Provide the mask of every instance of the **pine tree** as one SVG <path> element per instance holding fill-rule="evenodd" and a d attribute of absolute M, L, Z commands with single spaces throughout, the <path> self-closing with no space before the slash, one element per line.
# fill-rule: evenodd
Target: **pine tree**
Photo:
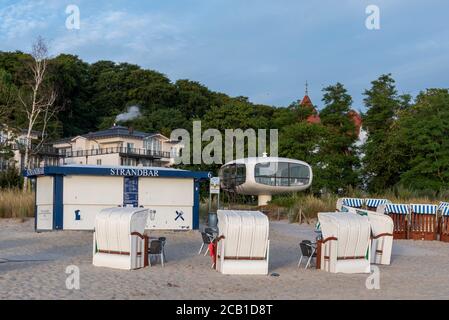
<path fill-rule="evenodd" d="M 358 177 L 358 172 L 360 165 L 355 144 L 358 137 L 356 127 L 350 116 L 352 102 L 352 98 L 340 82 L 335 85 L 329 86 L 323 89 L 324 94 L 322 99 L 325 105 L 324 109 L 320 113 L 322 124 L 327 128 L 328 132 L 326 139 L 321 147 L 322 159 L 318 165 L 322 173 L 322 177 L 328 189 L 335 192 L 342 191 L 349 187 L 357 187 L 359 182 Z"/>
<path fill-rule="evenodd" d="M 364 157 L 363 160 L 363 169 L 365 180 L 370 191 L 379 191 L 391 186 L 398 181 L 400 173 L 396 170 L 390 170 L 396 166 L 392 161 L 390 147 L 387 143 L 387 139 L 394 124 L 396 115 L 401 105 L 395 85 L 395 82 L 391 74 L 382 75 L 376 80 L 371 83 L 372 87 L 363 94 L 367 97 L 364 100 L 367 111 L 363 119 L 363 125 L 368 134 L 368 138 L 363 148 Z"/>

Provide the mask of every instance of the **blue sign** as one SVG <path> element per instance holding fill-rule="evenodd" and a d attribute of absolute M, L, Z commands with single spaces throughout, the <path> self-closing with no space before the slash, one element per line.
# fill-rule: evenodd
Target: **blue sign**
<path fill-rule="evenodd" d="M 138 177 L 132 176 L 128 177 L 124 177 L 124 195 L 123 206 L 126 207 L 132 206 L 133 207 L 138 207 Z"/>

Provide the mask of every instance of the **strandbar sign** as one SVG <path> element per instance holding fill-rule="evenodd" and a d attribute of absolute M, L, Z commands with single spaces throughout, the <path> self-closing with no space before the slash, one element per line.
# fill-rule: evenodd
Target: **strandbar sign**
<path fill-rule="evenodd" d="M 135 169 L 115 168 L 111 168 L 110 171 L 110 175 L 113 176 L 127 176 L 148 177 L 157 177 L 160 175 L 159 174 L 158 170 L 146 169 Z"/>

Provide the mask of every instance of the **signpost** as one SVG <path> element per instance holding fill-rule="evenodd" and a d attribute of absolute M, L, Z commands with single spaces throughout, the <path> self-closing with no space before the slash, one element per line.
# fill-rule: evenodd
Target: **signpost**
<path fill-rule="evenodd" d="M 216 217 L 216 213 L 212 213 L 212 195 L 215 194 L 217 195 L 217 211 L 219 207 L 220 209 L 220 178 L 218 177 L 211 177 L 210 179 L 209 206 L 208 223 L 209 227 L 216 228 L 217 219 Z"/>

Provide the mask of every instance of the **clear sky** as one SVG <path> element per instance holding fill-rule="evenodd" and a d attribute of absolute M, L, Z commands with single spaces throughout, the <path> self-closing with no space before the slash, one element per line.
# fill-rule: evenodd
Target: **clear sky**
<path fill-rule="evenodd" d="M 257 103 L 285 106 L 302 97 L 307 79 L 312 100 L 320 107 L 323 87 L 340 81 L 345 85 L 354 99 L 354 108 L 363 110 L 362 92 L 382 73 L 392 73 L 397 82 L 400 93 L 417 94 L 420 90 L 432 87 L 449 87 L 449 0 L 323 0 L 151 0 L 141 1 L 93 0 L 28 0 L 18 1 L 0 0 L 0 50 L 29 50 L 36 36 L 40 35 L 49 40 L 52 54 L 65 53 L 75 54 L 86 61 L 109 60 L 134 63 L 164 73 L 173 81 L 185 78 L 198 81 L 212 89 L 234 96 L 242 95 Z M 367 5 L 376 4 L 380 10 L 380 30 L 368 30 L 365 25 Z M 66 6 L 76 4 L 80 11 L 80 30 L 66 29 Z"/>

